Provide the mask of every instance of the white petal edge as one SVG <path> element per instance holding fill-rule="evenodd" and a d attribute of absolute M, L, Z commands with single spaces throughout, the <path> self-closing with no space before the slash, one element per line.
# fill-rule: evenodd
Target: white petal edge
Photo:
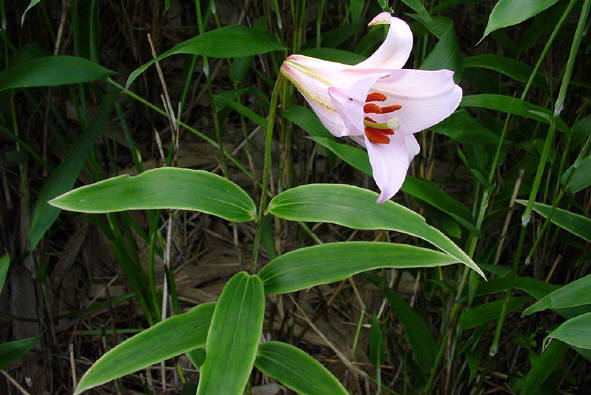
<path fill-rule="evenodd" d="M 370 69 L 374 68 L 387 69 L 398 69 L 402 68 L 409 58 L 413 44 L 413 36 L 410 28 L 408 24 L 399 18 L 392 17 L 389 13 L 385 12 L 376 16 L 369 24 L 370 27 L 379 24 L 390 23 L 389 30 L 386 39 L 374 53 L 366 60 L 352 67 L 354 69 Z"/>
<path fill-rule="evenodd" d="M 371 89 L 386 93 L 388 101 L 382 105 L 399 104 L 403 107 L 392 114 L 400 120 L 400 133 L 405 134 L 415 133 L 435 125 L 450 115 L 455 111 L 462 99 L 462 89 L 453 82 L 453 72 L 448 70 L 429 71 L 408 69 L 401 70 L 390 70 L 389 76 L 380 79 Z"/>
<path fill-rule="evenodd" d="M 373 177 L 377 185 L 381 191 L 380 195 L 376 202 L 380 204 L 393 197 L 400 189 L 406 176 L 410 163 L 416 154 L 420 152 L 420 147 L 413 135 L 394 134 L 396 135 L 390 136 L 390 144 L 379 144 L 371 143 L 365 136 L 365 143 L 373 173 Z"/>

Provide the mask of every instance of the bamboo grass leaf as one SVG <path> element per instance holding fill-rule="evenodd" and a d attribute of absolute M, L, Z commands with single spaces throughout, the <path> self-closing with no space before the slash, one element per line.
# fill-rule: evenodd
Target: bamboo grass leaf
<path fill-rule="evenodd" d="M 136 176 L 123 175 L 105 180 L 70 191 L 50 201 L 54 206 L 73 211 L 91 213 L 106 213 L 126 210 L 172 208 L 205 212 L 231 221 L 244 222 L 254 219 L 256 210 L 253 202 L 249 195 L 237 185 L 227 179 L 206 171 L 166 167 L 148 170 Z"/>

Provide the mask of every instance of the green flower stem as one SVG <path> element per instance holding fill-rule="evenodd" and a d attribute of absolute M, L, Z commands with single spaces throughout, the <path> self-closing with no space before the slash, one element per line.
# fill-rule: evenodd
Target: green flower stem
<path fill-rule="evenodd" d="M 284 80 L 282 74 L 278 74 L 278 76 L 271 97 L 269 113 L 265 130 L 265 143 L 264 164 L 262 178 L 261 194 L 257 220 L 257 225 L 253 247 L 252 260 L 250 268 L 251 273 L 255 273 L 257 269 L 257 261 L 263 221 L 263 215 L 266 204 L 267 190 L 269 183 L 269 176 L 271 161 L 271 151 L 273 130 L 279 95 Z"/>

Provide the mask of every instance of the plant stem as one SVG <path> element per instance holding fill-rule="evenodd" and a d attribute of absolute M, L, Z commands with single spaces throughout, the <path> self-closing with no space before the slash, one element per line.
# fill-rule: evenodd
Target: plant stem
<path fill-rule="evenodd" d="M 265 132 L 265 143 L 264 164 L 262 178 L 261 194 L 257 220 L 257 224 L 253 248 L 252 260 L 250 268 L 250 273 L 255 273 L 257 269 L 257 261 L 263 221 L 263 214 L 266 204 L 267 190 L 269 183 L 269 174 L 271 162 L 271 152 L 273 128 L 275 121 L 275 117 L 279 95 L 283 81 L 283 75 L 279 73 L 272 94 Z"/>

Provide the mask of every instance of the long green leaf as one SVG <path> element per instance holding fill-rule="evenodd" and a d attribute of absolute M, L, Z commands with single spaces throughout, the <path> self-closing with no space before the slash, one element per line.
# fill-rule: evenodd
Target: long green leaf
<path fill-rule="evenodd" d="M 199 211 L 215 215 L 231 221 L 244 222 L 254 219 L 256 212 L 254 203 L 247 193 L 231 181 L 207 171 L 166 167 L 148 170 L 136 176 L 123 175 L 105 180 L 70 191 L 50 201 L 53 206 L 72 211 L 91 213 L 106 213 L 127 210 L 172 208 Z"/>
<path fill-rule="evenodd" d="M 577 236 L 582 238 L 588 242 L 591 242 L 591 219 L 581 215 L 573 213 L 564 209 L 556 208 L 552 217 L 551 222 L 560 227 Z M 535 212 L 541 215 L 545 218 L 548 218 L 552 208 L 551 206 L 541 203 L 535 202 L 533 208 Z M 518 199 L 517 202 L 523 205 L 527 205 L 527 201 Z"/>
<path fill-rule="evenodd" d="M 492 302 L 480 305 L 467 310 L 462 313 L 458 322 L 459 329 L 465 330 L 477 327 L 499 317 L 505 300 L 497 300 Z M 507 305 L 507 313 L 517 310 L 531 299 L 529 296 L 521 296 L 519 297 L 511 297 Z"/>
<path fill-rule="evenodd" d="M 540 299 L 559 288 L 559 286 L 529 277 L 518 277 L 510 274 L 502 277 L 497 277 L 479 285 L 476 296 L 479 296 L 487 294 L 503 292 L 512 289 L 516 289 L 521 290 L 527 293 L 535 299 Z"/>
<path fill-rule="evenodd" d="M 555 4 L 559 0 L 499 0 L 491 12 L 485 31 L 481 40 L 485 38 L 490 33 L 498 29 L 514 25 L 522 22 L 534 16 Z"/>
<path fill-rule="evenodd" d="M 401 191 L 430 204 L 451 216 L 469 230 L 475 230 L 473 223 L 472 216 L 469 210 L 459 202 L 453 198 L 436 185 L 426 180 L 417 178 L 407 175 L 405 180 L 401 188 Z M 367 152 L 361 149 L 345 144 L 338 143 L 331 139 L 319 137 L 309 137 L 314 141 L 335 154 L 349 164 L 368 175 L 372 175 L 372 171 Z"/>
<path fill-rule="evenodd" d="M 10 260 L 8 253 L 7 253 L 0 257 L 0 295 L 2 291 L 4 286 L 7 274 L 9 268 Z"/>
<path fill-rule="evenodd" d="M 470 57 L 464 59 L 464 68 L 482 68 L 496 71 L 505 75 L 515 80 L 525 83 L 528 81 L 533 69 L 530 65 L 515 59 L 492 54 L 484 54 Z M 534 80 L 537 84 L 546 85 L 542 75 L 537 75 Z"/>
<path fill-rule="evenodd" d="M 199 305 L 185 313 L 171 317 L 147 329 L 123 342 L 105 354 L 91 366 L 79 382 L 75 394 L 78 394 L 88 389 L 126 375 L 154 364 L 192 350 L 204 345 L 214 308 L 214 303 Z"/>
<path fill-rule="evenodd" d="M 463 96 L 460 106 L 467 107 L 472 107 L 483 108 L 512 114 L 549 124 L 552 118 L 552 114 L 550 110 L 519 99 L 508 96 L 496 94 L 476 94 L 476 95 Z M 568 132 L 569 129 L 563 119 L 557 118 L 556 128 L 563 132 Z"/>
<path fill-rule="evenodd" d="M 444 18 L 438 18 L 440 28 L 443 32 L 440 37 L 439 40 L 433 49 L 421 64 L 420 69 L 427 70 L 433 70 L 448 69 L 454 71 L 454 80 L 459 83 L 463 69 L 463 60 L 457 39 L 453 23 L 450 19 Z"/>
<path fill-rule="evenodd" d="M 589 312 L 568 320 L 563 323 L 548 335 L 548 338 L 554 338 L 562 341 L 572 346 L 579 347 L 585 349 L 591 349 L 591 312 Z"/>
<path fill-rule="evenodd" d="M 0 72 L 0 91 L 16 88 L 42 87 L 63 85 L 88 82 L 103 79 L 116 73 L 97 64 L 86 59 L 72 56 L 47 56 L 27 60 Z"/>
<path fill-rule="evenodd" d="M 433 267 L 447 265 L 458 262 L 457 258 L 432 250 L 403 244 L 376 242 L 351 241 L 324 244 L 298 249 L 282 255 L 274 259 L 262 268 L 259 274 L 265 287 L 265 292 L 274 294 L 291 292 L 323 284 L 339 281 L 358 273 L 379 268 L 402 268 Z"/>
<path fill-rule="evenodd" d="M 470 257 L 447 237 L 437 229 L 427 224 L 422 216 L 396 203 L 389 201 L 379 205 L 375 203 L 378 196 L 375 192 L 349 185 L 329 184 L 311 184 L 290 189 L 279 194 L 273 198 L 268 207 L 270 213 L 281 218 L 298 221 L 334 223 L 356 229 L 369 230 L 381 229 L 403 232 L 424 239 L 471 268 L 484 277 L 483 273 Z"/>
<path fill-rule="evenodd" d="M 217 58 L 236 58 L 266 53 L 272 51 L 283 50 L 285 47 L 281 44 L 269 33 L 263 30 L 256 29 L 252 29 L 242 25 L 231 25 L 204 33 L 193 38 L 180 43 L 167 51 L 136 69 L 131 73 L 127 80 L 126 87 L 130 86 L 136 78 L 150 66 L 156 62 L 175 54 L 185 54 L 200 55 Z"/>
<path fill-rule="evenodd" d="M 532 363 L 532 367 L 526 376 L 525 381 L 520 393 L 522 395 L 536 395 L 540 392 L 538 390 L 541 386 L 560 363 L 563 356 L 567 350 L 567 347 L 565 343 L 558 341 L 552 341 L 545 349 Z"/>
<path fill-rule="evenodd" d="M 384 286 L 383 290 L 386 297 L 397 318 L 403 326 L 405 334 L 411 347 L 414 356 L 419 364 L 425 372 L 430 371 L 436 359 L 437 349 L 437 344 L 431 333 L 427 324 L 421 316 L 401 297 L 396 292 L 390 288 Z"/>
<path fill-rule="evenodd" d="M 341 394 L 344 395 L 348 393 L 334 376 L 322 365 L 312 357 L 298 348 L 282 342 L 274 341 L 262 343 L 258 348 L 258 352 L 255 362 L 255 366 L 262 372 L 268 376 L 277 380 L 284 385 L 301 394 L 306 395 L 324 395 L 328 394 L 337 395 Z"/>
<path fill-rule="evenodd" d="M 579 306 L 587 304 L 591 304 L 591 274 L 574 281 L 560 288 L 545 296 L 529 307 L 523 312 L 522 316 L 524 316 L 538 312 L 547 309 L 555 309 Z"/>
<path fill-rule="evenodd" d="M 225 286 L 216 305 L 206 343 L 206 359 L 200 370 L 201 374 L 197 394 L 202 395 L 209 394 L 242 395 L 256 357 L 257 348 L 261 334 L 265 307 L 263 284 L 258 276 L 242 272 L 235 275 Z"/>
<path fill-rule="evenodd" d="M 113 93 L 105 96 L 94 118 L 90 124 L 82 133 L 73 145 L 64 159 L 52 173 L 48 180 L 44 184 L 38 196 L 34 211 L 33 218 L 29 234 L 29 247 L 31 251 L 34 250 L 40 240 L 53 223 L 58 216 L 61 210 L 48 204 L 49 200 L 67 191 L 72 188 L 86 160 L 88 153 L 98 138 L 103 132 L 108 121 L 113 108 L 113 103 L 118 93 Z"/>
<path fill-rule="evenodd" d="M 24 21 L 27 14 L 34 6 L 38 4 L 41 0 L 30 0 L 30 1 L 27 7 L 24 11 L 21 18 L 21 27 L 24 23 Z"/>
<path fill-rule="evenodd" d="M 484 144 L 497 146 L 500 137 L 474 119 L 466 110 L 462 109 L 455 112 L 450 116 L 430 129 L 437 133 L 443 134 L 457 142 L 463 144 Z"/>
<path fill-rule="evenodd" d="M 38 340 L 38 337 L 31 337 L 33 338 L 28 338 L 4 343 L 0 344 L 0 369 L 4 369 L 19 359 L 31 349 L 32 349 Z"/>

